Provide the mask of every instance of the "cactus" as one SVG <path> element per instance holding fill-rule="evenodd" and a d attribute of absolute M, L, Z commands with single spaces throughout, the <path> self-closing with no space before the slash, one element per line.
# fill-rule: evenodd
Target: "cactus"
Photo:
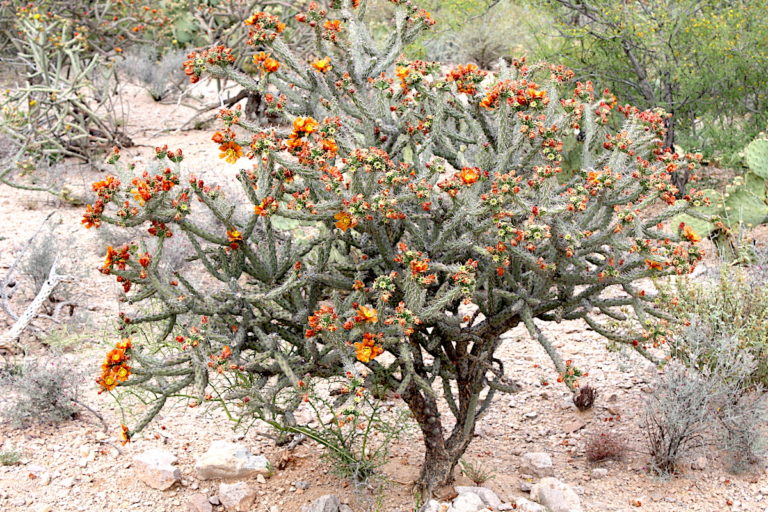
<path fill-rule="evenodd" d="M 702 195 L 707 198 L 709 204 L 696 204 L 694 209 L 685 214 L 676 217 L 676 222 L 686 223 L 701 236 L 711 236 L 724 254 L 736 254 L 734 235 L 740 228 L 750 229 L 768 221 L 768 203 L 766 197 L 766 188 L 768 184 L 768 139 L 763 138 L 751 142 L 744 150 L 744 160 L 750 169 L 742 176 L 738 176 L 727 186 L 725 191 L 705 190 Z"/>
<path fill-rule="evenodd" d="M 575 388 L 581 370 L 561 357 L 546 333 L 546 322 L 581 319 L 602 336 L 658 363 L 672 319 L 638 283 L 645 278 L 690 273 L 702 256 L 696 234 L 682 228 L 678 234 L 658 228 L 690 207 L 686 201 L 676 204 L 670 171 L 697 169 L 697 157 L 657 150 L 665 134 L 666 113 L 619 105 L 614 97 L 589 83 L 573 83 L 573 72 L 560 66 L 517 61 L 494 74 L 470 63 L 446 71 L 439 63 L 404 60 L 401 52 L 435 22 L 410 1 L 392 0 L 396 14 L 388 41 L 376 43 L 365 20 L 366 0 L 332 0 L 327 10 L 313 4 L 295 19 L 312 27 L 317 54 L 308 64 L 294 54 L 284 36 L 285 23 L 263 11 L 246 18 L 260 81 L 235 68 L 242 50 L 220 46 L 191 54 L 184 71 L 196 82 L 206 75 L 233 80 L 249 91 L 262 91 L 271 110 L 285 117 L 285 125 L 267 127 L 248 121 L 236 107 L 219 112 L 224 127 L 211 137 L 228 163 L 250 163 L 237 176 L 243 195 L 227 199 L 216 185 L 182 175 L 182 152 L 157 148 L 157 169 L 123 183 L 115 176 L 93 184 L 99 200 L 85 209 L 84 225 L 146 226 L 153 239 L 108 250 L 102 272 L 117 278 L 132 305 L 118 323 L 123 340 L 110 354 L 99 381 L 105 390 L 143 392 L 153 404 L 128 436 L 141 430 L 174 395 L 221 402 L 232 416 L 262 419 L 293 432 L 309 431 L 295 422 L 308 379 L 355 374 L 404 399 L 424 435 L 426 452 L 418 487 L 425 494 L 451 481 L 451 473 L 472 440 L 476 420 L 491 404 L 495 394 L 518 389 L 496 354 L 506 331 L 521 324 L 549 356 L 562 382 Z M 583 133 L 581 167 L 566 178 L 561 166 L 564 136 L 578 127 Z M 163 275 L 164 249 L 182 236 L 192 244 L 186 266 Z M 202 221 L 209 211 L 215 223 Z M 454 416 L 445 425 L 440 414 Z"/>
<path fill-rule="evenodd" d="M 744 158 L 746 163 L 752 172 L 763 179 L 768 181 L 768 138 L 760 138 L 751 142 L 744 150 Z"/>

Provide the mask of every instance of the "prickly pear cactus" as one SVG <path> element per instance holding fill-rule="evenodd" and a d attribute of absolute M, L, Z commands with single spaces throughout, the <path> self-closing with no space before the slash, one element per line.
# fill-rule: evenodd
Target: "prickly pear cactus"
<path fill-rule="evenodd" d="M 745 148 L 744 153 L 745 161 L 753 173 L 767 181 L 768 179 L 768 138 L 764 138 L 754 140 Z"/>
<path fill-rule="evenodd" d="M 741 225 L 751 228 L 763 223 L 768 217 L 768 207 L 765 202 L 766 197 L 765 186 L 765 180 L 749 171 L 745 176 L 736 178 L 733 183 L 727 187 L 724 202 L 724 220 L 728 226 L 732 228 Z"/>

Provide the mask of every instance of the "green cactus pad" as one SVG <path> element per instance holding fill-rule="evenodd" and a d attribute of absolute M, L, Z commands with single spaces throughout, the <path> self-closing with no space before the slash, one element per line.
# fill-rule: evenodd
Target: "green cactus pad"
<path fill-rule="evenodd" d="M 742 224 L 748 227 L 753 227 L 763 223 L 768 217 L 768 207 L 765 203 L 765 191 L 764 184 L 758 182 L 753 178 L 748 178 L 743 185 L 735 186 L 730 188 L 725 198 L 725 211 L 723 217 L 727 224 L 732 228 L 737 227 Z"/>
<path fill-rule="evenodd" d="M 684 223 L 692 228 L 700 237 L 707 237 L 715 228 L 714 223 L 694 216 L 687 213 L 676 216 L 673 220 L 673 226 L 677 227 L 680 223 Z M 723 210 L 723 197 L 722 193 L 711 189 L 703 190 L 705 198 L 709 198 L 710 202 L 710 206 L 701 206 L 695 208 L 696 212 L 708 217 L 721 217 Z"/>
<path fill-rule="evenodd" d="M 753 141 L 745 148 L 744 153 L 745 161 L 753 173 L 764 179 L 768 179 L 768 139 L 758 139 Z"/>

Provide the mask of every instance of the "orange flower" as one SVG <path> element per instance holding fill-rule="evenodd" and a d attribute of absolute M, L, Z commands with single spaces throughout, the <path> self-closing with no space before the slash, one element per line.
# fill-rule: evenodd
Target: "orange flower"
<path fill-rule="evenodd" d="M 223 359 L 229 359 L 232 355 L 232 351 L 230 347 L 228 346 L 224 346 L 221 353 L 220 358 Z"/>
<path fill-rule="evenodd" d="M 360 306 L 358 309 L 358 318 L 360 318 L 360 321 L 365 322 L 374 323 L 378 322 L 377 310 L 375 308 L 364 306 Z"/>
<path fill-rule="evenodd" d="M 645 259 L 645 263 L 646 265 L 649 269 L 658 270 L 663 270 L 663 264 L 660 262 L 654 261 L 649 259 Z"/>
<path fill-rule="evenodd" d="M 227 237 L 230 242 L 239 242 L 243 240 L 243 237 L 241 233 L 237 230 L 233 228 L 227 230 Z"/>
<path fill-rule="evenodd" d="M 265 71 L 270 73 L 274 73 L 275 72 L 279 69 L 280 65 L 279 61 L 276 60 L 271 58 L 267 58 L 264 62 L 262 66 Z"/>
<path fill-rule="evenodd" d="M 332 153 L 334 154 L 338 152 L 338 146 L 335 141 L 336 140 L 330 139 L 323 139 L 320 144 L 323 151 Z"/>
<path fill-rule="evenodd" d="M 356 358 L 363 363 L 367 363 L 376 358 L 376 357 L 384 352 L 383 348 L 377 345 L 376 344 L 374 335 L 370 333 L 364 333 L 362 341 L 354 344 L 355 348 Z"/>
<path fill-rule="evenodd" d="M 325 58 L 316 60 L 311 63 L 311 66 L 319 72 L 324 73 L 332 69 L 331 60 L 330 56 Z"/>
<path fill-rule="evenodd" d="M 239 158 L 244 154 L 240 145 L 233 141 L 230 141 L 223 144 L 219 147 L 220 152 L 219 158 L 225 159 L 225 161 L 231 164 L 236 163 Z"/>
<path fill-rule="evenodd" d="M 124 445 L 129 442 L 130 442 L 131 438 L 131 434 L 127 426 L 123 424 L 122 426 L 121 424 L 120 437 L 121 435 L 122 444 Z"/>
<path fill-rule="evenodd" d="M 465 185 L 470 185 L 478 181 L 480 177 L 480 170 L 475 167 L 464 167 L 459 174 L 460 178 Z"/>
<path fill-rule="evenodd" d="M 224 141 L 224 136 L 221 132 L 217 131 L 212 137 L 212 141 L 218 144 L 222 144 Z"/>
<path fill-rule="evenodd" d="M 414 276 L 427 271 L 429 268 L 428 262 L 425 260 L 411 260 L 410 265 L 411 271 Z"/>
<path fill-rule="evenodd" d="M 323 27 L 327 30 L 329 30 L 339 32 L 341 29 L 341 21 L 339 20 L 326 20 L 323 25 Z"/>
<path fill-rule="evenodd" d="M 293 123 L 293 132 L 298 136 L 307 135 L 311 134 L 315 132 L 319 125 L 315 119 L 311 117 L 297 117 Z"/>
<path fill-rule="evenodd" d="M 334 217 L 336 220 L 335 226 L 344 232 L 351 228 L 354 228 L 358 223 L 356 219 L 352 215 L 347 212 L 342 211 L 342 212 L 337 213 Z"/>
<path fill-rule="evenodd" d="M 533 88 L 529 88 L 526 92 L 529 98 L 534 99 L 542 99 L 546 98 L 547 94 L 546 90 L 538 90 Z"/>
<path fill-rule="evenodd" d="M 682 234 L 685 239 L 694 244 L 700 242 L 702 238 L 688 225 L 687 226 L 682 222 L 680 226 L 683 232 Z"/>

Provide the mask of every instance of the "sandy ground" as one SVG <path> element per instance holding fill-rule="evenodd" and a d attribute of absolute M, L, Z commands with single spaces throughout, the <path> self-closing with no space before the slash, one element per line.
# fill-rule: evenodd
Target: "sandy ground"
<path fill-rule="evenodd" d="M 509 374 L 523 385 L 521 393 L 501 396 L 479 422 L 478 433 L 465 458 L 492 471 L 496 475 L 485 484 L 506 501 L 526 494 L 520 490 L 519 457 L 524 452 L 545 451 L 553 456 L 556 477 L 576 487 L 586 511 L 768 511 L 768 476 L 764 465 L 741 475 L 728 474 L 721 456 L 709 450 L 704 470 L 686 469 L 673 479 L 660 479 L 649 474 L 641 427 L 644 395 L 651 390 L 656 370 L 633 355 L 608 352 L 599 337 L 577 322 L 544 326 L 565 357 L 590 373 L 584 381 L 599 389 L 600 397 L 594 410 L 582 413 L 572 407 L 567 390 L 554 382 L 556 377 L 545 352 L 520 329 L 507 333 L 499 354 Z M 57 425 L 39 425 L 19 430 L 0 424 L 0 447 L 22 451 L 21 464 L 0 467 L 0 508 L 17 511 L 185 511 L 187 497 L 199 492 L 215 496 L 218 482 L 197 480 L 193 462 L 215 439 L 236 440 L 276 462 L 282 450 L 263 434 L 269 431 L 259 425 L 249 431 L 236 431 L 220 410 L 191 409 L 181 402 L 166 408 L 158 419 L 130 444 L 122 446 L 116 437 L 119 424 L 130 419 L 111 398 L 99 394 L 88 377 L 83 400 L 103 415 L 110 429 L 105 433 L 95 417 L 85 412 L 76 420 Z M 47 216 L 60 243 L 60 260 L 72 273 L 71 293 L 77 306 L 69 323 L 56 326 L 38 322 L 50 335 L 42 340 L 63 350 L 89 376 L 95 376 L 106 345 L 115 341 L 110 327 L 121 307 L 116 283 L 96 271 L 108 241 L 101 232 L 80 227 L 81 209 L 61 205 L 42 194 L 0 187 L 0 278 L 5 273 L 26 241 Z M 267 511 L 276 504 L 281 512 L 293 512 L 323 494 L 336 493 L 357 512 L 378 511 L 406 512 L 414 509 L 410 485 L 416 476 L 422 455 L 420 435 L 413 428 L 391 447 L 390 461 L 384 468 L 386 481 L 374 488 L 360 488 L 332 475 L 318 445 L 303 443 L 292 453 L 292 462 L 261 485 L 253 511 Z M 206 162 L 207 169 L 192 169 L 197 175 L 225 182 L 235 169 L 218 159 L 210 130 L 179 132 L 173 130 L 192 115 L 185 106 L 155 104 L 140 88 L 129 87 L 124 98 L 131 108 L 129 134 L 139 146 L 124 150 L 124 161 L 146 162 L 155 146 L 182 147 L 189 162 Z M 177 455 L 183 483 L 167 491 L 155 491 L 136 479 L 131 467 L 132 456 L 150 447 L 162 447 Z M 591 436 L 608 430 L 618 433 L 630 447 L 623 460 L 591 465 L 584 456 L 585 441 Z M 78 193 L 103 174 L 83 167 L 67 166 L 65 180 Z M 600 479 L 590 478 L 593 467 L 607 467 L 609 475 Z M 15 299 L 20 304 L 32 298 L 29 291 L 20 290 Z M 23 340 L 40 355 L 40 343 L 27 336 Z M 310 484 L 306 491 L 292 485 L 299 480 Z M 0 312 L 0 331 L 10 325 Z M 457 483 L 470 484 L 464 476 Z"/>

